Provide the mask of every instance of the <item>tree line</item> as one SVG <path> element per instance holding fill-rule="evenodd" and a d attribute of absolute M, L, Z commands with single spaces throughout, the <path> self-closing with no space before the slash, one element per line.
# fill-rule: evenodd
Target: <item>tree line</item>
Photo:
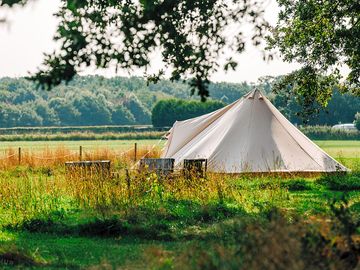
<path fill-rule="evenodd" d="M 38 90 L 35 84 L 23 78 L 0 78 L 0 127 L 39 126 L 76 126 L 153 124 L 157 126 L 170 126 L 176 120 L 181 120 L 197 116 L 219 108 L 234 101 L 255 87 L 263 91 L 280 111 L 292 122 L 300 124 L 304 121 L 298 114 L 302 109 L 295 97 L 288 98 L 286 92 L 272 93 L 273 85 L 277 78 L 266 77 L 262 78 L 255 84 L 245 83 L 213 83 L 209 85 L 211 99 L 204 103 L 200 102 L 198 96 L 190 96 L 191 89 L 187 83 L 162 80 L 155 84 L 148 84 L 145 79 L 137 77 L 116 77 L 108 79 L 100 76 L 78 76 L 68 84 L 62 84 L 50 91 Z M 309 124 L 329 125 L 354 121 L 354 116 L 360 109 L 360 98 L 347 94 L 342 94 L 334 88 L 333 96 L 325 110 L 320 110 L 319 115 L 314 115 L 306 119 Z"/>
<path fill-rule="evenodd" d="M 78 126 L 101 125 L 122 125 L 151 124 L 151 111 L 158 101 L 172 98 L 198 100 L 198 97 L 190 97 L 190 89 L 188 84 L 163 80 L 156 84 L 148 85 L 145 79 L 137 77 L 118 77 L 107 79 L 101 76 L 78 76 L 68 84 L 62 84 L 49 91 L 37 89 L 35 84 L 23 78 L 0 78 L 0 127 L 39 126 Z M 214 99 L 229 101 L 234 100 L 252 88 L 248 83 L 240 84 L 220 83 L 211 85 L 211 90 L 214 95 Z M 204 112 L 200 108 L 199 113 Z M 224 95 L 228 92 L 228 97 Z"/>

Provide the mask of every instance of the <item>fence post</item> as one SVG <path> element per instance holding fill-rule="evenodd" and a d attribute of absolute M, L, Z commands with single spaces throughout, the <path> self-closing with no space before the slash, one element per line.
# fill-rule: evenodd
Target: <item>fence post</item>
<path fill-rule="evenodd" d="M 125 169 L 126 175 L 127 188 L 128 192 L 128 199 L 130 202 L 131 198 L 131 180 L 129 172 L 129 171 L 127 168 Z"/>
<path fill-rule="evenodd" d="M 18 150 L 18 165 L 22 164 L 21 163 L 21 147 L 19 147 Z"/>
<path fill-rule="evenodd" d="M 81 145 L 79 148 L 79 160 L 82 161 L 82 150 L 83 150 Z"/>
<path fill-rule="evenodd" d="M 137 159 L 137 143 L 135 143 L 134 146 L 134 160 L 136 163 Z"/>

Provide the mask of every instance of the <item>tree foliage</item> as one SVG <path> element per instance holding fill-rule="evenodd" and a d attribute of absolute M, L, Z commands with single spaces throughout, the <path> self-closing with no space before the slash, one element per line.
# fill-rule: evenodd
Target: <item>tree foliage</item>
<path fill-rule="evenodd" d="M 48 126 L 115 125 L 151 124 L 151 112 L 158 102 L 165 100 L 181 99 L 191 101 L 189 105 L 183 106 L 184 110 L 175 112 L 169 105 L 162 113 L 172 120 L 167 120 L 163 123 L 168 126 L 172 125 L 173 121 L 190 118 L 219 108 L 206 103 L 215 101 L 219 104 L 227 104 L 231 103 L 250 91 L 253 87 L 257 87 L 267 95 L 278 109 L 292 122 L 300 124 L 305 123 L 311 124 L 332 125 L 340 122 L 345 123 L 353 122 L 355 113 L 360 109 L 360 98 L 350 94 L 341 94 L 337 88 L 331 89 L 332 98 L 328 103 L 326 111 L 318 104 L 319 113 L 315 115 L 304 115 L 302 106 L 300 106 L 296 96 L 289 95 L 288 91 L 282 91 L 274 94 L 273 87 L 281 78 L 263 77 L 256 85 L 251 85 L 245 82 L 240 84 L 228 83 L 213 83 L 209 85 L 211 98 L 203 105 L 197 104 L 200 98 L 195 96 L 189 99 L 190 88 L 188 84 L 166 80 L 162 80 L 155 84 L 147 84 L 146 80 L 138 77 L 127 78 L 123 77 L 116 77 L 109 79 L 99 76 L 86 76 L 82 77 L 76 76 L 71 83 L 58 85 L 54 91 L 38 91 L 33 83 L 23 78 L 16 79 L 6 78 L 0 78 L 0 127 L 29 126 Z M 174 107 L 178 106 L 182 101 L 176 101 Z M 173 103 L 165 101 L 168 105 Z M 160 113 L 158 117 L 163 117 Z M 24 113 L 28 114 L 26 118 Z"/>
<path fill-rule="evenodd" d="M 331 95 L 331 89 L 335 87 L 339 88 L 341 92 L 351 92 L 360 96 L 360 2 L 356 0 L 294 0 L 277 0 L 281 10 L 277 24 L 273 31 L 272 36 L 268 38 L 270 47 L 278 49 L 283 59 L 290 62 L 295 61 L 303 65 L 301 69 L 283 78 L 277 89 L 284 89 L 288 84 L 290 92 L 302 98 L 300 103 L 310 108 L 306 113 L 313 112 L 314 107 L 320 105 L 325 106 Z M 340 69 L 345 66 L 349 67 L 349 73 L 345 80 L 341 81 Z"/>
<path fill-rule="evenodd" d="M 199 116 L 216 110 L 223 107 L 225 104 L 221 102 L 217 101 L 208 101 L 204 103 L 197 101 L 189 101 L 177 99 L 160 100 L 154 107 L 152 111 L 152 121 L 153 125 L 157 127 L 172 126 L 175 121 L 183 120 Z"/>
<path fill-rule="evenodd" d="M 60 49 L 53 53 L 45 55 L 45 67 L 31 78 L 43 87 L 48 89 L 59 84 L 63 81 L 70 81 L 80 69 L 86 66 L 95 66 L 99 68 L 114 66 L 118 69 L 130 69 L 150 66 L 152 52 L 160 51 L 166 70 L 171 70 L 170 80 L 186 79 L 191 87 L 193 93 L 197 90 L 203 101 L 209 94 L 208 87 L 210 75 L 220 68 L 219 57 L 226 47 L 232 54 L 242 53 L 245 47 L 244 25 L 251 25 L 252 32 L 248 33 L 254 45 L 259 45 L 267 27 L 267 23 L 263 18 L 263 1 L 251 0 L 242 1 L 212 0 L 197 1 L 189 0 L 165 0 L 161 1 L 153 0 L 134 1 L 130 0 L 112 1 L 92 0 L 94 1 L 63 0 L 59 11 L 56 15 L 60 21 L 55 38 L 61 45 Z M 1 6 L 7 5 L 11 6 L 16 3 L 25 4 L 27 0 L 1 0 Z M 231 56 L 223 66 L 225 70 L 236 67 L 237 63 Z M 165 71 L 160 69 L 157 74 L 149 74 L 149 81 L 158 81 Z"/>
<path fill-rule="evenodd" d="M 354 121 L 354 116 L 360 107 L 360 98 L 348 93 L 344 94 L 340 93 L 338 89 L 333 89 L 331 92 L 332 97 L 329 101 L 325 110 L 318 104 L 318 113 L 305 116 L 303 111 L 303 107 L 297 101 L 298 96 L 293 96 L 289 97 L 286 91 L 279 93 L 273 97 L 273 104 L 293 123 L 301 124 L 305 123 L 309 125 L 330 125 L 330 126 L 341 123 L 350 123 Z"/>
<path fill-rule="evenodd" d="M 27 126 L 46 126 L 115 125 L 151 124 L 151 111 L 158 100 L 176 98 L 184 99 L 189 98 L 190 88 L 188 84 L 166 80 L 160 81 L 156 84 L 148 84 L 143 78 L 135 77 L 128 78 L 116 77 L 109 79 L 99 76 L 87 76 L 81 77 L 77 76 L 68 84 L 61 84 L 52 91 L 45 91 L 37 90 L 35 84 L 25 79 L 0 78 L 0 127 Z M 217 83 L 209 85 L 209 92 L 219 101 L 222 97 L 228 102 L 232 102 L 247 92 L 251 87 L 248 83 L 237 84 Z M 24 117 L 23 112 L 28 113 L 28 118 Z M 200 100 L 195 95 L 192 99 Z"/>

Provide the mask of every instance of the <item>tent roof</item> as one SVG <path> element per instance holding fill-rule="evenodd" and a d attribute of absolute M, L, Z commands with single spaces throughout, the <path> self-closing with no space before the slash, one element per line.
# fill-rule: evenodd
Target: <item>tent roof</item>
<path fill-rule="evenodd" d="M 321 172 L 346 171 L 347 169 L 328 155 L 309 139 L 283 116 L 259 90 L 255 89 L 236 101 L 216 111 L 194 118 L 183 121 L 176 121 L 170 131 L 167 144 L 161 156 L 175 159 L 175 165 L 180 166 L 184 159 L 204 158 L 208 159 L 208 170 L 215 172 L 235 173 L 248 172 Z"/>

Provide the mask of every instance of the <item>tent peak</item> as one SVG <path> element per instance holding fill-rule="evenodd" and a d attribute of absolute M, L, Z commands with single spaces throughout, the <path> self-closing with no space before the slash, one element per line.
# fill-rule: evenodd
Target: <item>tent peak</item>
<path fill-rule="evenodd" d="M 265 98 L 264 97 L 261 91 L 257 88 L 256 88 L 250 92 L 247 96 L 248 99 L 254 99 L 256 98 L 261 100 Z"/>

